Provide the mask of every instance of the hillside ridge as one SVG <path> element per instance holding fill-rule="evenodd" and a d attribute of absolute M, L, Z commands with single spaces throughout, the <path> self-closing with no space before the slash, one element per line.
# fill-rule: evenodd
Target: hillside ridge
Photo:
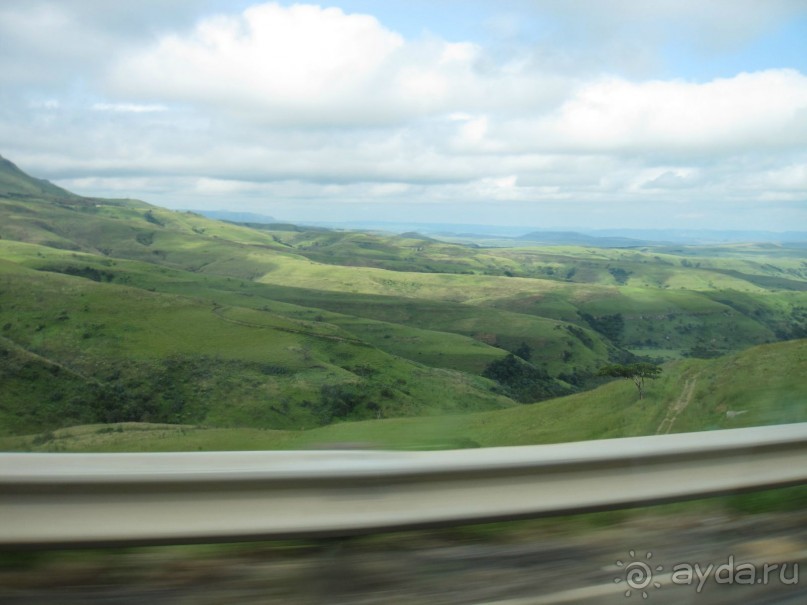
<path fill-rule="evenodd" d="M 8 159 L 0 155 L 0 195 L 22 195 L 26 196 L 37 195 L 62 198 L 74 198 L 81 197 L 56 185 L 47 180 L 35 178 L 29 175 Z"/>

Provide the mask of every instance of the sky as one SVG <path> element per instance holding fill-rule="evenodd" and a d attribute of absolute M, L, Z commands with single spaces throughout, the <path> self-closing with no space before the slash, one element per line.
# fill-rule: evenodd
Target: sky
<path fill-rule="evenodd" d="M 371 221 L 513 225 L 529 228 L 593 228 L 807 230 L 807 0 L 338 0 L 321 4 L 219 0 L 4 0 L 0 5 L 0 153 L 31 174 L 87 196 L 137 198 L 172 209 L 225 210 L 266 214 L 284 221 Z"/>

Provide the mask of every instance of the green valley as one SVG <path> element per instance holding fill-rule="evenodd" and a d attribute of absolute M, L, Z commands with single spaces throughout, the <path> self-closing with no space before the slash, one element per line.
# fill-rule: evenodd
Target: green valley
<path fill-rule="evenodd" d="M 538 443 L 806 420 L 807 259 L 799 246 L 750 244 L 701 247 L 664 245 L 617 248 L 553 245 L 484 246 L 477 243 L 442 241 L 415 233 L 333 230 L 284 224 L 234 224 L 156 207 L 140 201 L 84 198 L 29 176 L 3 158 L 0 171 L 0 448 L 58 451 L 285 448 L 346 441 L 386 447 L 465 447 Z M 606 363 L 663 363 L 663 373 L 640 402 L 631 384 L 596 376 Z M 506 363 L 529 384 L 517 386 L 492 370 Z"/>

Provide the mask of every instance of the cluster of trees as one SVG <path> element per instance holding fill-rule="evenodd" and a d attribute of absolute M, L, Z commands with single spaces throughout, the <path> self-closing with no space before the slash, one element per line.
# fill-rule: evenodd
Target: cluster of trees
<path fill-rule="evenodd" d="M 144 215 L 145 220 L 150 223 L 160 226 L 164 226 L 163 222 L 161 221 L 154 215 L 152 210 L 148 210 Z"/>
<path fill-rule="evenodd" d="M 488 365 L 483 372 L 483 376 L 495 381 L 501 385 L 506 395 L 517 401 L 524 403 L 532 402 L 568 394 L 567 390 L 543 369 L 535 366 L 529 362 L 533 350 L 526 343 L 522 343 L 515 351 L 500 359 L 495 360 Z"/>
<path fill-rule="evenodd" d="M 320 392 L 320 401 L 314 405 L 314 412 L 321 424 L 326 425 L 338 419 L 345 420 L 360 408 L 364 407 L 377 409 L 378 405 L 371 401 L 369 392 L 361 385 L 351 384 L 322 385 Z"/>
<path fill-rule="evenodd" d="M 81 267 L 77 266 L 68 266 L 64 267 L 54 266 L 42 267 L 42 270 L 86 278 L 98 282 L 111 282 L 115 279 L 116 275 L 112 272 L 101 270 L 88 266 Z"/>
<path fill-rule="evenodd" d="M 642 362 L 624 365 L 608 365 L 601 368 L 596 375 L 606 377 L 624 378 L 632 380 L 638 390 L 640 399 L 643 399 L 644 393 L 645 379 L 657 379 L 662 374 L 662 368 L 652 363 Z"/>
<path fill-rule="evenodd" d="M 621 268 L 609 268 L 608 270 L 618 284 L 623 285 L 627 284 L 628 279 L 632 272 L 626 270 Z"/>
<path fill-rule="evenodd" d="M 621 313 L 599 316 L 595 317 L 587 313 L 581 312 L 580 315 L 583 320 L 587 322 L 592 329 L 598 332 L 616 344 L 620 342 L 623 334 L 625 325 L 624 318 Z"/>

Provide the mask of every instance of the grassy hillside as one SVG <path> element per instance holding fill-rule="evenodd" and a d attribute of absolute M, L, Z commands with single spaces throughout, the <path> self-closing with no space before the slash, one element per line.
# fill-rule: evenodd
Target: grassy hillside
<path fill-rule="evenodd" d="M 409 238 L 337 232 L 256 230 L 208 220 L 190 213 L 174 213 L 138 203 L 97 201 L 92 204 L 57 205 L 28 200 L 26 204 L 0 202 L 0 214 L 4 214 L 0 237 L 95 254 L 107 258 L 137 260 L 199 275 L 221 276 L 275 286 L 271 298 L 305 304 L 326 302 L 329 310 L 340 311 L 330 302 L 336 292 L 341 303 L 369 300 L 362 295 L 383 295 L 385 311 L 371 310 L 369 318 L 387 320 L 387 310 L 396 304 L 405 307 L 419 301 L 459 303 L 466 307 L 488 307 L 576 324 L 578 328 L 595 330 L 612 344 L 637 353 L 672 358 L 687 354 L 714 355 L 739 350 L 746 346 L 805 335 L 807 264 L 796 251 L 748 249 L 746 261 L 737 259 L 739 246 L 730 246 L 724 257 L 679 256 L 635 250 L 605 250 L 559 247 L 546 250 L 486 250 Z M 384 257 L 425 255 L 410 271 L 328 264 L 341 262 L 372 263 L 382 248 Z M 473 270 L 457 269 L 453 272 L 428 273 L 428 259 L 445 254 L 447 248 L 456 262 L 474 264 Z M 620 312 L 623 329 L 603 332 L 602 322 Z M 415 313 L 416 328 L 444 330 L 421 313 Z M 446 331 L 467 335 L 492 333 L 483 324 L 479 330 L 459 330 L 450 322 Z M 542 359 L 543 364 L 558 360 L 559 346 Z M 511 338 L 494 330 L 504 348 L 512 347 Z M 313 260 L 304 255 L 323 248 L 329 249 Z M 507 322 L 497 318 L 495 323 L 506 330 Z M 41 262 L 36 268 L 53 268 Z"/>
<path fill-rule="evenodd" d="M 3 159 L 0 175 L 0 435 L 45 432 L 76 424 L 137 422 L 295 430 L 340 422 L 504 409 L 597 386 L 596 370 L 606 363 L 632 361 L 642 356 L 659 361 L 717 357 L 757 345 L 807 336 L 807 264 L 798 250 L 774 246 L 608 249 L 572 246 L 497 248 L 442 242 L 421 236 L 309 229 L 285 225 L 238 225 L 158 208 L 136 200 L 85 199 L 27 175 Z M 514 351 L 522 352 L 509 362 L 532 381 L 526 390 L 485 378 Z"/>
<path fill-rule="evenodd" d="M 513 403 L 492 392 L 494 384 L 480 376 L 415 363 L 373 347 L 334 324 L 289 318 L 269 311 L 218 305 L 203 300 L 96 281 L 82 277 L 35 271 L 6 262 L 0 265 L 0 323 L 7 356 L 2 367 L 4 374 L 0 425 L 8 432 L 69 425 L 90 416 L 96 421 L 206 422 L 223 426 L 305 427 L 339 419 L 499 408 Z M 43 382 L 24 378 L 33 371 L 40 375 L 62 366 L 70 388 L 61 389 L 60 380 L 52 379 L 46 390 Z M 43 416 L 43 405 L 55 413 Z"/>
<path fill-rule="evenodd" d="M 711 360 L 684 360 L 666 364 L 662 377 L 648 386 L 646 398 L 640 400 L 632 383 L 621 379 L 592 390 L 534 405 L 513 407 L 501 411 L 336 423 L 307 431 L 282 431 L 143 424 L 92 425 L 0 440 L 3 449 L 42 451 L 183 451 L 233 449 L 292 449 L 349 444 L 353 446 L 407 449 L 436 449 L 537 444 L 753 426 L 807 421 L 807 387 L 802 377 L 807 363 L 807 339 L 756 347 L 739 354 Z"/>
<path fill-rule="evenodd" d="M 57 200 L 67 200 L 79 197 L 47 181 L 31 177 L 18 168 L 15 164 L 0 155 L 0 191 L 4 194 L 22 198 L 26 197 L 45 198 Z"/>

